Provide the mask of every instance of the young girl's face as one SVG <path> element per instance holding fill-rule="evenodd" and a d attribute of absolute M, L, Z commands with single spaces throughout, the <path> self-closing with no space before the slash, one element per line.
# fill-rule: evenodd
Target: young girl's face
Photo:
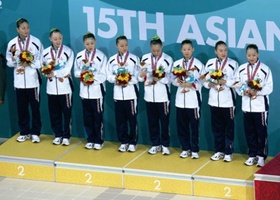
<path fill-rule="evenodd" d="M 194 49 L 191 44 L 185 44 L 183 45 L 182 45 L 181 49 L 182 55 L 183 53 L 184 58 L 189 59 L 191 58 L 194 51 Z"/>
<path fill-rule="evenodd" d="M 217 54 L 218 59 L 222 60 L 226 58 L 227 56 L 227 52 L 228 54 L 227 50 L 227 46 L 223 44 L 219 44 L 221 45 L 218 45 L 216 50 L 215 51 L 216 56 Z"/>
<path fill-rule="evenodd" d="M 122 40 L 119 40 L 116 46 L 118 50 L 119 53 L 121 54 L 125 54 L 128 50 L 128 41 L 124 39 L 120 39 Z"/>
<path fill-rule="evenodd" d="M 152 44 L 151 47 L 151 51 L 153 55 L 153 56 L 157 57 L 161 55 L 162 53 L 162 45 L 158 44 Z"/>
<path fill-rule="evenodd" d="M 91 51 L 95 48 L 96 42 L 97 41 L 93 38 L 88 38 L 84 40 L 84 45 L 87 51 Z"/>
<path fill-rule="evenodd" d="M 17 29 L 18 35 L 19 33 L 20 38 L 25 38 L 29 35 L 30 31 L 29 24 L 25 22 L 24 22 L 22 23 L 21 23 Z"/>
<path fill-rule="evenodd" d="M 248 48 L 250 49 L 247 49 L 246 53 L 247 59 L 250 64 L 253 64 L 257 62 L 258 58 L 258 51 L 257 53 L 256 49 L 252 48 Z"/>
<path fill-rule="evenodd" d="M 50 41 L 51 41 L 54 48 L 57 49 L 62 45 L 63 37 L 61 33 L 59 32 L 54 32 L 51 34 Z"/>

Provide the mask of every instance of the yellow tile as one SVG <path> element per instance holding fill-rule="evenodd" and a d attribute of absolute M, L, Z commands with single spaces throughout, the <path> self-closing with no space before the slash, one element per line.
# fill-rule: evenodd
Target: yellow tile
<path fill-rule="evenodd" d="M 138 145 L 137 151 L 132 153 L 133 152 L 119 152 L 118 149 L 119 144 L 118 143 L 110 142 L 106 142 L 101 150 L 89 150 L 84 148 L 85 142 L 84 142 L 78 146 L 66 155 L 59 159 L 58 162 L 63 163 L 74 163 L 88 165 L 108 166 L 111 167 L 123 167 L 131 161 L 148 149 L 143 145 Z"/>
<path fill-rule="evenodd" d="M 210 153 L 206 151 L 203 151 L 199 152 L 200 158 L 198 159 L 191 159 L 190 157 L 183 159 L 179 157 L 181 150 L 177 148 L 170 148 L 171 154 L 169 155 L 162 155 L 159 151 L 156 155 L 151 155 L 147 152 L 143 154 L 137 159 L 128 165 L 127 164 L 126 168 L 131 169 L 144 170 L 160 172 L 169 172 L 173 173 L 190 174 L 194 173 L 194 172 L 209 161 Z"/>
<path fill-rule="evenodd" d="M 0 162 L 0 176 L 9 177 L 38 180 L 50 181 L 54 181 L 54 166 L 39 165 L 33 164 L 28 164 L 12 162 Z"/>
<path fill-rule="evenodd" d="M 29 159 L 30 158 L 34 159 L 47 160 L 54 160 L 64 153 L 68 151 L 80 142 L 81 141 L 77 138 L 71 138 L 71 145 L 67 146 L 57 145 L 53 145 L 52 143 L 52 139 L 53 141 L 54 137 L 55 136 L 42 134 L 40 137 L 41 141 L 40 143 L 32 143 L 31 140 L 27 140 L 24 142 L 20 143 L 16 141 L 16 139 L 19 135 L 17 133 L 16 135 L 1 145 L 0 146 L 0 156 L 11 157 L 17 157 Z"/>
<path fill-rule="evenodd" d="M 124 177 L 124 188 L 127 189 L 143 190 L 155 192 L 174 193 L 179 194 L 192 195 L 192 185 L 191 181 L 175 179 L 176 178 L 165 178 L 153 176 L 145 176 L 127 175 L 125 172 Z"/>
<path fill-rule="evenodd" d="M 236 185 L 229 183 L 223 183 L 207 182 L 203 182 L 194 180 L 194 196 L 214 197 L 217 198 L 233 199 L 244 200 L 253 200 L 254 198 L 254 190 L 253 186 L 248 186 Z"/>
<path fill-rule="evenodd" d="M 231 162 L 223 162 L 222 160 L 216 161 L 211 161 L 204 167 L 197 172 L 196 172 L 194 176 L 218 177 L 233 179 L 250 180 L 254 181 L 253 180 L 254 178 L 254 174 L 259 168 L 255 166 L 248 166 L 244 165 L 245 160 L 249 157 L 246 155 L 238 154 L 234 154 L 233 161 Z"/>
<path fill-rule="evenodd" d="M 87 170 L 82 170 L 83 166 L 80 166 L 81 170 L 65 168 L 56 168 L 56 182 L 72 183 L 77 184 L 100 186 L 101 186 L 122 188 L 123 184 L 122 179 L 122 174 L 120 173 L 99 172 L 95 171 Z"/>

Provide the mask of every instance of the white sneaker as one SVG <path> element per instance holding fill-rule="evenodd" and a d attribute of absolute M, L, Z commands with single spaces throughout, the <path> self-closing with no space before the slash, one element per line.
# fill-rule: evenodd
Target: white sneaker
<path fill-rule="evenodd" d="M 71 145 L 70 144 L 70 143 L 69 139 L 65 138 L 64 137 L 61 144 L 67 146 Z"/>
<path fill-rule="evenodd" d="M 119 148 L 117 149 L 121 152 L 126 152 L 127 150 L 127 144 L 121 144 Z"/>
<path fill-rule="evenodd" d="M 224 158 L 224 153 L 220 152 L 218 152 L 214 154 L 211 158 L 211 160 L 216 161 L 220 160 L 220 159 Z"/>
<path fill-rule="evenodd" d="M 162 155 L 169 155 L 170 153 L 169 149 L 167 148 L 169 147 L 166 147 L 162 146 Z"/>
<path fill-rule="evenodd" d="M 137 148 L 137 146 L 132 144 L 130 144 L 127 151 L 131 152 L 135 152 Z"/>
<path fill-rule="evenodd" d="M 86 149 L 93 149 L 93 143 L 87 143 L 85 146 Z"/>
<path fill-rule="evenodd" d="M 55 145 L 57 145 L 61 144 L 62 139 L 60 138 L 62 137 L 57 137 L 51 142 Z"/>
<path fill-rule="evenodd" d="M 21 135 L 17 137 L 17 141 L 19 142 L 23 142 L 27 140 L 28 139 L 26 135 Z"/>
<path fill-rule="evenodd" d="M 198 159 L 199 158 L 199 154 L 196 152 L 192 152 L 191 154 L 191 158 L 194 159 Z"/>
<path fill-rule="evenodd" d="M 103 144 L 96 144 L 98 143 L 94 144 L 93 149 L 97 150 L 101 150 L 103 146 Z"/>
<path fill-rule="evenodd" d="M 225 155 L 223 161 L 226 162 L 231 162 L 233 157 L 232 154 L 227 154 L 229 155 Z"/>
<path fill-rule="evenodd" d="M 244 164 L 248 166 L 251 166 L 257 163 L 257 158 L 255 157 L 249 157 L 245 162 Z"/>
<path fill-rule="evenodd" d="M 186 158 L 190 155 L 190 151 L 189 150 L 187 151 L 182 151 L 182 153 L 180 155 L 181 158 Z"/>
<path fill-rule="evenodd" d="M 265 163 L 264 157 L 262 157 L 258 156 L 258 160 L 256 166 L 258 167 L 262 167 L 266 164 Z"/>
<path fill-rule="evenodd" d="M 32 143 L 39 143 L 40 141 L 40 140 L 39 136 L 35 135 L 31 135 L 32 139 Z"/>
<path fill-rule="evenodd" d="M 161 151 L 161 146 L 160 145 L 158 146 L 153 146 L 149 149 L 148 153 L 152 154 L 153 155 L 160 151 Z"/>
<path fill-rule="evenodd" d="M 26 137 L 27 140 L 31 139 L 31 134 L 27 134 Z"/>

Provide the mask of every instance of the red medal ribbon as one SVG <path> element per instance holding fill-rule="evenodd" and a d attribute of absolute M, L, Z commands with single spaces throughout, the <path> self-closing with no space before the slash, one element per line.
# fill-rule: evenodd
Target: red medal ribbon
<path fill-rule="evenodd" d="M 250 62 L 247 66 L 247 73 L 248 81 L 249 81 L 253 80 L 258 70 L 260 65 L 260 61 L 258 61 L 258 62 L 255 69 L 252 74 L 251 76 L 250 69 Z"/>
<path fill-rule="evenodd" d="M 128 58 L 129 54 L 129 52 L 127 52 L 125 56 L 124 62 L 120 62 L 120 57 L 118 53 L 117 57 L 117 61 L 120 66 L 121 66 L 121 63 L 123 63 L 122 67 L 123 66 L 124 66 Z"/>
<path fill-rule="evenodd" d="M 53 48 L 52 46 L 50 50 L 51 56 L 53 61 L 55 61 L 55 60 L 60 58 L 63 48 L 63 46 L 62 44 L 59 50 L 58 55 L 57 54 L 56 59 L 53 52 Z"/>
<path fill-rule="evenodd" d="M 160 55 L 161 56 L 155 57 L 155 63 L 154 61 L 153 57 L 154 58 L 153 54 L 151 54 L 151 62 L 152 68 L 154 71 L 157 67 L 157 65 L 158 59 L 159 61 L 162 56 L 162 52 Z"/>
<path fill-rule="evenodd" d="M 194 57 L 192 57 L 190 61 L 190 63 L 187 70 L 190 70 L 194 60 Z M 186 60 L 184 59 L 183 58 L 182 64 L 183 68 L 187 69 L 186 68 L 186 66 L 184 61 Z M 189 61 L 189 60 L 188 59 L 188 61 Z"/>
<path fill-rule="evenodd" d="M 222 67 L 220 69 L 222 72 L 227 62 L 228 58 L 226 58 L 222 65 Z M 218 58 L 216 61 L 216 70 L 218 70 L 219 69 L 218 64 Z"/>
<path fill-rule="evenodd" d="M 91 59 L 89 60 L 90 62 L 90 67 L 92 65 L 92 61 L 93 61 L 96 53 L 96 49 L 95 47 L 92 53 Z M 88 56 L 85 50 L 85 59 L 88 60 Z"/>
<path fill-rule="evenodd" d="M 22 42 L 19 36 L 18 38 L 18 42 L 20 50 L 20 52 L 22 52 L 24 47 L 22 46 L 21 42 Z M 30 41 L 30 36 L 27 36 L 27 40 L 25 48 L 25 50 L 28 50 L 29 45 Z"/>

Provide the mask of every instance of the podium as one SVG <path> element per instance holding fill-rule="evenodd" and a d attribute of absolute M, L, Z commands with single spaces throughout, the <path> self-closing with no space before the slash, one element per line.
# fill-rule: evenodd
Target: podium
<path fill-rule="evenodd" d="M 42 134 L 40 143 L 33 143 L 29 140 L 22 143 L 16 142 L 17 134 L 0 146 L 0 176 L 66 183 L 109 187 L 158 192 L 218 198 L 254 200 L 254 174 L 260 169 L 255 166 L 248 167 L 243 164 L 248 155 L 234 154 L 234 160 L 228 163 L 221 160 L 217 161 L 211 161 L 210 158 L 213 152 L 205 151 L 199 151 L 200 159 L 192 159 L 189 157 L 185 159 L 180 158 L 181 149 L 177 148 L 170 148 L 171 155 L 163 155 L 159 152 L 155 155 L 151 155 L 147 152 L 150 146 L 144 145 L 137 145 L 137 152 L 118 152 L 118 143 L 106 141 L 102 150 L 90 150 L 83 148 L 86 143 L 83 139 L 77 138 L 71 138 L 71 146 L 52 145 L 53 136 Z"/>

